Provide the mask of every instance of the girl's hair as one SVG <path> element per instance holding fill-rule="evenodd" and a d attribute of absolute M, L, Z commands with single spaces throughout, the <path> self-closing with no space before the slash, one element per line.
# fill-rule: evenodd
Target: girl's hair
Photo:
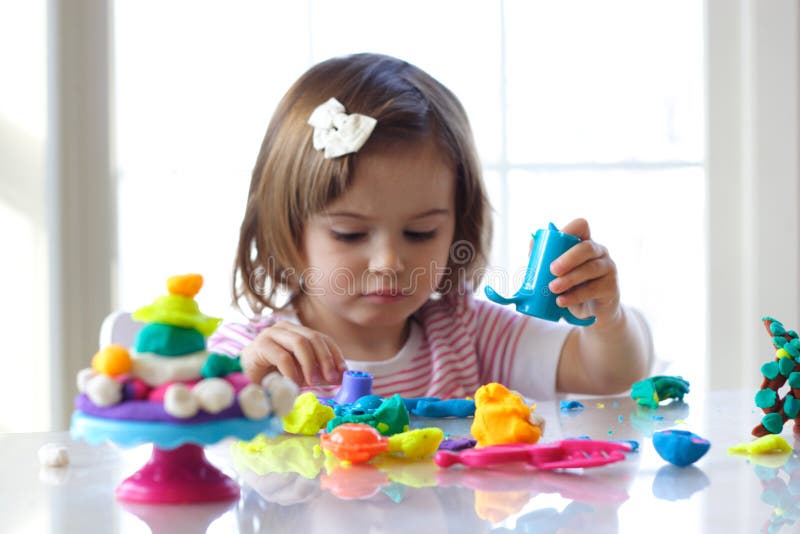
<path fill-rule="evenodd" d="M 304 73 L 281 100 L 270 122 L 253 171 L 245 214 L 241 227 L 233 282 L 235 306 L 245 297 L 252 311 L 258 315 L 264 308 L 277 309 L 279 292 L 297 290 L 304 226 L 307 220 L 345 192 L 350 184 L 359 153 L 384 150 L 395 144 L 433 139 L 456 170 L 455 233 L 447 270 L 437 290 L 444 294 L 464 286 L 465 282 L 478 283 L 491 237 L 491 217 L 480 166 L 466 113 L 453 93 L 425 72 L 411 64 L 389 56 L 365 53 L 330 59 L 316 65 Z M 313 128 L 306 123 L 313 110 L 332 96 L 340 101 L 348 113 L 359 113 L 375 118 L 377 124 L 360 152 L 326 160 L 312 145 Z"/>

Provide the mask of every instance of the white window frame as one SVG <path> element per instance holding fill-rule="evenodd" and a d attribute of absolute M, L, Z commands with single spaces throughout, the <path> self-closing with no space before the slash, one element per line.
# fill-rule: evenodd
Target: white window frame
<path fill-rule="evenodd" d="M 800 14 L 796 0 L 706 0 L 707 165 L 708 237 L 708 300 L 707 373 L 711 389 L 742 387 L 755 389 L 760 383 L 759 367 L 771 357 L 771 345 L 759 322 L 762 315 L 772 315 L 794 330 L 800 328 L 800 97 Z M 691 320 L 692 296 L 687 296 L 687 320 Z M 692 261 L 678 255 L 675 261 Z"/>
<path fill-rule="evenodd" d="M 46 169 L 47 230 L 49 255 L 50 324 L 49 387 L 41 393 L 50 394 L 51 426 L 55 431 L 68 428 L 76 393 L 75 378 L 79 370 L 88 366 L 92 355 L 97 351 L 99 327 L 103 319 L 113 308 L 115 251 L 116 197 L 112 177 L 111 106 L 112 1 L 74 2 L 66 0 L 48 0 L 48 103 Z"/>

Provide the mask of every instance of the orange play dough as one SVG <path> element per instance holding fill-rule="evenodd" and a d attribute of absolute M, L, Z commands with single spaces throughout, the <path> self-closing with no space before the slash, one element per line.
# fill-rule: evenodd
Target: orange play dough
<path fill-rule="evenodd" d="M 128 373 L 132 370 L 132 361 L 129 352 L 124 346 L 111 344 L 105 347 L 96 353 L 92 359 L 92 367 L 96 372 L 110 376 L 116 376 Z"/>
<path fill-rule="evenodd" d="M 203 286 L 203 277 L 199 274 L 188 274 L 169 277 L 167 281 L 167 287 L 169 294 L 183 296 L 189 298 L 193 298 Z"/>

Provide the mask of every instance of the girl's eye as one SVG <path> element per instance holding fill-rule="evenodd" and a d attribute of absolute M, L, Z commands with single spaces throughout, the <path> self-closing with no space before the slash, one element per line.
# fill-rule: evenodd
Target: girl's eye
<path fill-rule="evenodd" d="M 430 231 L 421 232 L 411 231 L 406 231 L 404 232 L 407 238 L 416 241 L 423 241 L 432 239 L 436 234 L 435 229 Z"/>
<path fill-rule="evenodd" d="M 360 232 L 341 232 L 331 231 L 333 238 L 339 241 L 348 242 L 354 242 L 358 241 L 366 236 L 366 233 Z"/>

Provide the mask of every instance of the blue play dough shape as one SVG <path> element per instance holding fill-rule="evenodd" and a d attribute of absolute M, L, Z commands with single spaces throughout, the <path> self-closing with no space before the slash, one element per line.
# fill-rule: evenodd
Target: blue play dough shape
<path fill-rule="evenodd" d="M 688 431 L 678 430 L 666 430 L 657 432 L 653 436 L 653 444 L 656 450 L 661 457 L 672 464 L 681 467 L 693 464 L 703 456 L 710 449 L 710 442 Z"/>
<path fill-rule="evenodd" d="M 412 413 L 419 416 L 434 418 L 454 417 L 463 418 L 473 416 L 475 412 L 475 401 L 466 399 L 450 399 L 446 400 L 436 400 L 434 401 L 422 400 L 418 402 Z"/>
<path fill-rule="evenodd" d="M 565 411 L 579 411 L 584 409 L 584 405 L 581 402 L 573 400 L 569 401 L 570 400 L 560 400 L 560 410 Z"/>

